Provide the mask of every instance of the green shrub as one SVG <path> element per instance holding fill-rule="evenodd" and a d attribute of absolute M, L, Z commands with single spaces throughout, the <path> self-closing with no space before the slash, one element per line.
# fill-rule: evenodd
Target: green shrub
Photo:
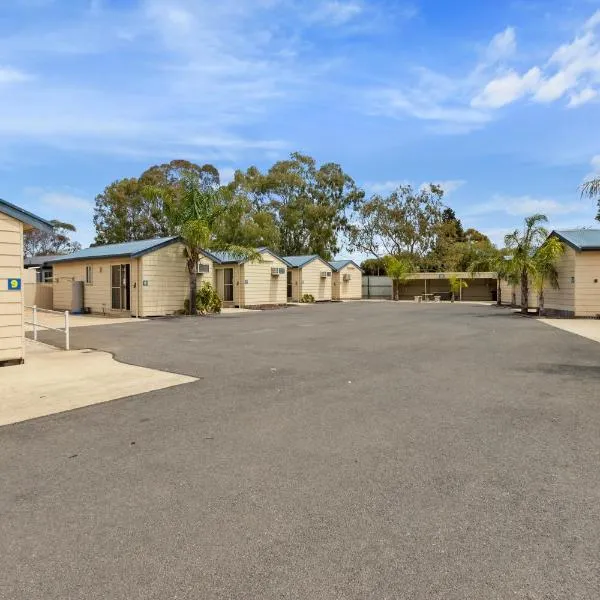
<path fill-rule="evenodd" d="M 313 295 L 311 294 L 304 294 L 300 300 L 301 303 L 314 303 L 315 301 L 315 299 Z"/>
<path fill-rule="evenodd" d="M 203 282 L 197 293 L 197 309 L 202 313 L 221 313 L 222 302 L 213 286 L 208 282 Z"/>
<path fill-rule="evenodd" d="M 204 282 L 197 291 L 196 296 L 196 307 L 200 314 L 219 313 L 221 312 L 222 302 L 213 286 L 208 282 Z M 190 314 L 189 305 L 189 299 L 184 300 L 184 314 Z"/>

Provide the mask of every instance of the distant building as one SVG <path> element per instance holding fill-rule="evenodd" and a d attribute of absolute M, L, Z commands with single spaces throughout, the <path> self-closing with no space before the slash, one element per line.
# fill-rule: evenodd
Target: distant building
<path fill-rule="evenodd" d="M 37 269 L 36 280 L 39 283 L 51 283 L 53 276 L 53 268 L 50 262 L 64 257 L 64 255 L 42 255 L 26 258 L 24 260 L 24 267 L 27 269 L 33 268 Z"/>

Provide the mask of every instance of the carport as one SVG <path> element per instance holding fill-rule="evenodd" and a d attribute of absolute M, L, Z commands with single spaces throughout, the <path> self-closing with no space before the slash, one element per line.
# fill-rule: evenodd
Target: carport
<path fill-rule="evenodd" d="M 52 225 L 39 217 L 0 198 L 0 366 L 14 364 L 21 364 L 24 360 L 24 294 L 23 275 L 24 271 L 23 258 L 23 233 L 32 229 L 38 229 L 49 233 L 52 232 Z"/>
<path fill-rule="evenodd" d="M 406 279 L 400 286 L 399 300 L 412 300 L 416 296 L 428 295 L 432 297 L 439 294 L 444 299 L 449 299 L 451 293 L 450 286 L 450 278 L 456 278 L 466 282 L 468 287 L 461 289 L 456 300 L 463 301 L 494 301 L 497 290 L 497 277 L 495 272 L 480 272 L 476 273 L 462 272 L 441 272 L 437 273 L 427 272 L 409 274 Z"/>

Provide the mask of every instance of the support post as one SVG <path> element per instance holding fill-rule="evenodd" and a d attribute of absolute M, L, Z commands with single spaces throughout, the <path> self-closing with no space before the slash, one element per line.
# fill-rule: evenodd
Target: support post
<path fill-rule="evenodd" d="M 462 284 L 463 280 L 461 279 L 459 279 L 460 286 L 459 289 L 459 301 L 462 301 L 462 288 L 463 290 Z"/>
<path fill-rule="evenodd" d="M 37 316 L 37 305 L 32 306 L 33 312 L 33 337 L 34 341 L 38 341 L 38 337 Z"/>
<path fill-rule="evenodd" d="M 65 311 L 65 348 L 67 351 L 70 350 L 70 336 L 69 323 L 70 325 L 69 316 L 69 311 Z"/>

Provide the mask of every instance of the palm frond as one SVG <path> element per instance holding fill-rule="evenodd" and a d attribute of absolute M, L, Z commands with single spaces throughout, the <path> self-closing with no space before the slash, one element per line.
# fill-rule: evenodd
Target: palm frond
<path fill-rule="evenodd" d="M 600 198 L 600 177 L 596 177 L 585 182 L 580 186 L 581 196 L 586 197 L 593 199 Z"/>

